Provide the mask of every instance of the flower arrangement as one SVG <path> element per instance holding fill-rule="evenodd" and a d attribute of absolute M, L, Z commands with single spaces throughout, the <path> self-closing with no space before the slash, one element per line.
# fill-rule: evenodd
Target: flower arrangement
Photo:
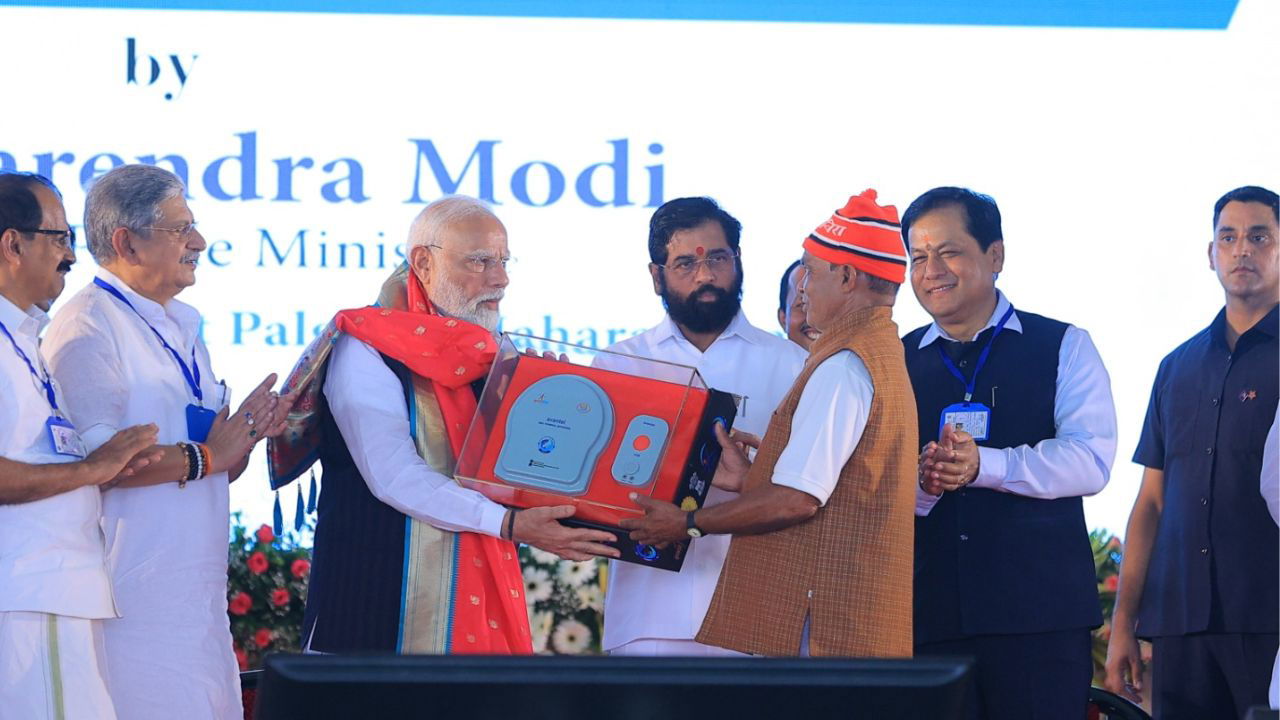
<path fill-rule="evenodd" d="M 1094 684 L 1101 686 L 1105 677 L 1105 664 L 1118 586 L 1120 565 L 1123 553 L 1123 545 L 1120 539 L 1106 529 L 1095 529 L 1090 534 L 1098 586 L 1098 591 L 1104 624 L 1093 631 L 1092 644 L 1092 651 L 1094 670 Z M 1144 664 L 1149 666 L 1151 659 L 1151 645 L 1145 641 L 1140 641 L 1141 656 Z"/>
<path fill-rule="evenodd" d="M 607 562 L 603 560 L 576 562 L 564 560 L 553 554 L 527 546 L 521 546 L 519 551 L 525 585 L 526 597 L 535 652 L 541 654 L 595 654 L 600 652 L 603 627 L 603 603 Z"/>
<path fill-rule="evenodd" d="M 310 568 L 310 550 L 302 546 L 298 534 L 290 533 L 278 538 L 269 526 L 263 525 L 251 533 L 243 526 L 239 512 L 233 515 L 231 540 L 229 544 L 228 609 L 236 657 L 241 670 L 260 667 L 266 651 L 298 651 Z"/>

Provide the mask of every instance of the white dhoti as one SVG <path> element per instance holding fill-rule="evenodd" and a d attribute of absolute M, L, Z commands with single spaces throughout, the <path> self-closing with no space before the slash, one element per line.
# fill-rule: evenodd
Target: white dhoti
<path fill-rule="evenodd" d="M 37 612 L 8 611 L 0 613 L 0 720 L 115 720 L 116 716 L 106 687 L 99 621 Z"/>
<path fill-rule="evenodd" d="M 126 585 L 119 594 L 125 617 L 103 621 L 110 693 L 123 720 L 241 720 L 243 713 L 238 673 L 226 611 L 225 580 L 202 583 L 175 581 L 171 593 L 146 603 Z"/>

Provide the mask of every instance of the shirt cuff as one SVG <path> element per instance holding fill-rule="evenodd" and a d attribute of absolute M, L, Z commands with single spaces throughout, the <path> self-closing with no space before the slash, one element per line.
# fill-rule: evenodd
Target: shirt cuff
<path fill-rule="evenodd" d="M 937 502 L 941 499 L 941 495 L 936 496 L 928 493 L 917 485 L 916 492 L 915 516 L 927 516 Z"/>
<path fill-rule="evenodd" d="M 503 529 L 502 525 L 506 515 L 507 508 L 497 503 L 489 502 L 482 510 L 478 532 L 495 537 L 501 538 Z"/>
<path fill-rule="evenodd" d="M 979 488 L 998 489 L 1003 487 L 1008 471 L 1008 465 L 1005 449 L 979 447 L 979 471 L 971 486 Z"/>
<path fill-rule="evenodd" d="M 821 483 L 813 481 L 801 476 L 789 473 L 779 473 L 775 472 L 772 478 L 773 484 L 791 488 L 808 494 L 818 500 L 820 506 L 825 506 L 831 490 Z"/>

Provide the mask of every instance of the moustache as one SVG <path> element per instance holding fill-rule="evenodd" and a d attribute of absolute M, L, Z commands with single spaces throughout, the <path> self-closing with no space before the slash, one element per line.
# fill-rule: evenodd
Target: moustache
<path fill-rule="evenodd" d="M 57 267 L 57 272 L 69 272 L 72 267 L 73 263 L 69 261 L 62 261 Z"/>

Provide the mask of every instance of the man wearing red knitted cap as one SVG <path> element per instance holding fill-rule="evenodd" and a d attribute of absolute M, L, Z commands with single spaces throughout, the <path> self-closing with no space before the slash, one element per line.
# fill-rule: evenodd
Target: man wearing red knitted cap
<path fill-rule="evenodd" d="M 711 533 L 733 534 L 728 556 L 697 641 L 749 653 L 777 656 L 903 657 L 912 655 L 912 524 L 918 443 L 914 400 L 891 307 L 905 278 L 907 259 L 894 206 L 879 206 L 873 190 L 854 197 L 803 241 L 808 324 L 823 333 L 813 344 L 807 362 L 773 416 L 762 440 L 716 431 L 725 452 L 715 485 L 742 488 L 738 499 L 689 513 L 644 497 L 634 499 L 647 510 L 644 518 L 625 522 L 636 541 L 654 543 Z M 753 463 L 743 454 L 739 444 L 759 444 Z"/>

